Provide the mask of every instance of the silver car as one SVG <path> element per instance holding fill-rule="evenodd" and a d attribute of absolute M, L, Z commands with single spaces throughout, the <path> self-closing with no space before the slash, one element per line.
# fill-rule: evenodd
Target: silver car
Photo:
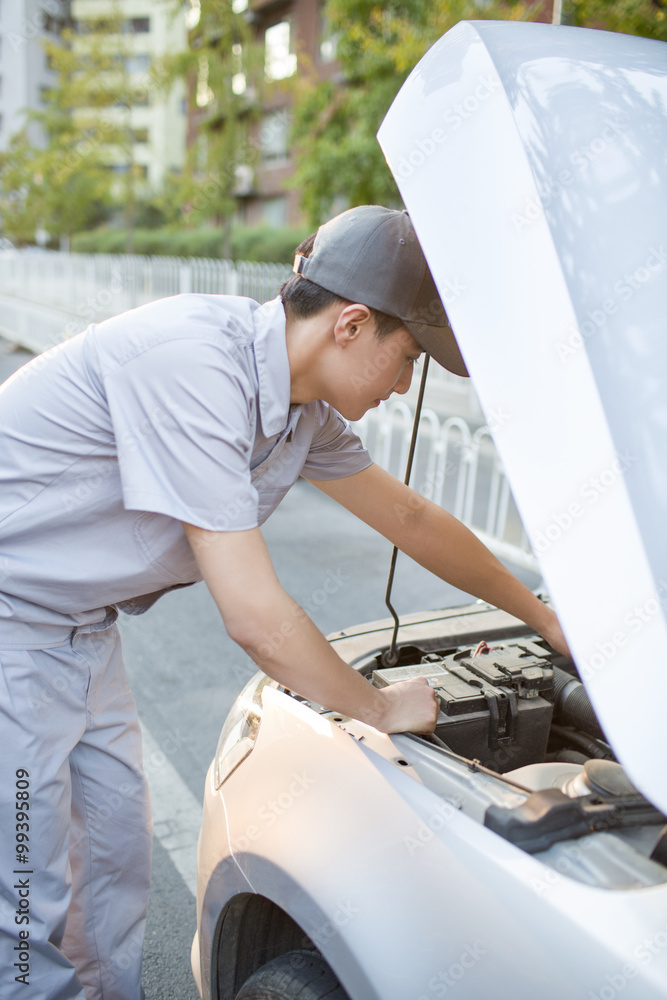
<path fill-rule="evenodd" d="M 434 737 L 385 734 L 307 702 L 257 673 L 226 720 L 207 780 L 198 862 L 197 930 L 192 953 L 194 974 L 205 1000 L 429 1000 L 450 995 L 461 1000 L 654 1000 L 667 998 L 667 533 L 664 524 L 667 495 L 667 246 L 667 50 L 663 43 L 597 31 L 530 23 L 460 22 L 427 53 L 402 87 L 378 135 L 434 274 L 482 405 L 493 420 L 494 439 L 575 660 L 565 660 L 511 616 L 482 604 L 404 617 L 394 649 L 390 621 L 349 628 L 331 640 L 339 654 L 378 686 L 421 674 L 433 684 L 442 706 Z"/>

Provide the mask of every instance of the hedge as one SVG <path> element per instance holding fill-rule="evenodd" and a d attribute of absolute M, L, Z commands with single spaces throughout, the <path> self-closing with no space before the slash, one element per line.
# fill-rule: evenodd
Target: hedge
<path fill-rule="evenodd" d="M 222 256 L 223 238 L 222 230 L 214 227 L 195 229 L 176 229 L 172 226 L 155 229 L 138 229 L 134 231 L 133 253 L 145 255 L 162 255 L 186 257 L 203 257 L 218 258 Z M 287 227 L 276 229 L 265 227 L 235 227 L 231 235 L 231 259 L 283 263 L 290 263 L 296 247 L 309 233 L 309 228 L 299 227 Z M 126 232 L 118 228 L 104 228 L 74 235 L 71 242 L 71 250 L 82 253 L 126 253 Z"/>

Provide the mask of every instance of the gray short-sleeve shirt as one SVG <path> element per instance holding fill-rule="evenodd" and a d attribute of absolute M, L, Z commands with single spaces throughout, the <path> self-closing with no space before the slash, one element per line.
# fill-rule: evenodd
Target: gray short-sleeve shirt
<path fill-rule="evenodd" d="M 202 579 L 180 521 L 212 530 L 245 530 L 262 524 L 300 475 L 318 480 L 345 477 L 369 467 L 371 459 L 342 417 L 324 401 L 290 407 L 290 377 L 285 338 L 285 315 L 280 298 L 260 306 L 254 300 L 229 296 L 187 294 L 153 302 L 92 327 L 21 368 L 0 390 L 0 632 L 6 643 L 39 644 L 62 637 L 62 627 L 100 622 L 110 604 L 138 614 L 166 589 Z"/>

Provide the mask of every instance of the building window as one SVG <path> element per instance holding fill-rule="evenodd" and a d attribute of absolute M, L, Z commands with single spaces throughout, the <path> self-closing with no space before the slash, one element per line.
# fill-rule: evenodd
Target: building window
<path fill-rule="evenodd" d="M 63 21 L 49 14 L 44 16 L 43 23 L 43 27 L 46 32 L 59 36 L 63 29 Z"/>
<path fill-rule="evenodd" d="M 297 55 L 291 50 L 292 44 L 292 34 L 290 21 L 282 21 L 267 29 L 265 33 L 265 74 L 268 80 L 279 80 L 287 78 L 293 75 L 297 68 Z"/>
<path fill-rule="evenodd" d="M 320 42 L 319 46 L 320 58 L 323 63 L 333 62 L 336 58 L 337 53 L 338 33 L 333 32 L 329 20 L 323 10 L 320 19 Z"/>
<path fill-rule="evenodd" d="M 236 43 L 232 45 L 232 91 L 235 95 L 240 96 L 246 92 L 247 86 L 246 76 L 243 70 L 243 49 L 241 43 Z"/>
<path fill-rule="evenodd" d="M 237 164 L 234 170 L 234 183 L 233 194 L 237 197 L 245 197 L 251 194 L 254 189 L 254 171 L 252 166 L 247 164 Z"/>
<path fill-rule="evenodd" d="M 284 164 L 287 160 L 290 117 L 287 109 L 281 109 L 265 115 L 262 120 L 259 132 L 259 137 L 263 163 L 273 166 Z"/>
<path fill-rule="evenodd" d="M 201 15 L 201 0 L 187 0 L 185 15 L 185 22 L 187 30 L 192 30 L 199 23 Z"/>
<path fill-rule="evenodd" d="M 144 164 L 135 164 L 137 163 L 131 165 L 132 173 L 136 178 L 145 179 L 148 175 L 148 166 Z M 113 174 L 124 175 L 130 171 L 130 165 L 127 163 L 108 164 L 108 168 Z"/>
<path fill-rule="evenodd" d="M 128 73 L 144 73 L 148 71 L 150 66 L 150 56 L 147 54 L 136 54 L 127 57 L 125 60 L 125 68 Z"/>
<path fill-rule="evenodd" d="M 209 75 L 209 67 L 207 58 L 203 54 L 199 59 L 196 89 L 196 96 L 195 98 L 197 107 L 206 107 L 213 100 L 214 95 L 208 83 Z"/>
<path fill-rule="evenodd" d="M 131 34 L 150 33 L 150 17 L 135 17 L 122 21 L 114 18 L 92 17 L 80 18 L 75 23 L 75 30 L 80 34 L 100 33 L 105 34 L 118 34 L 119 32 Z M 60 33 L 62 29 L 62 23 L 56 18 L 49 16 L 45 22 L 45 28 L 55 33 Z"/>
<path fill-rule="evenodd" d="M 117 33 L 117 24 L 113 19 L 103 18 L 82 18 L 75 21 L 74 26 L 76 33 L 81 34 L 112 34 Z"/>
<path fill-rule="evenodd" d="M 264 198 L 262 204 L 262 219 L 263 223 L 272 228 L 279 228 L 287 224 L 287 197 L 283 195 L 279 196 Z"/>

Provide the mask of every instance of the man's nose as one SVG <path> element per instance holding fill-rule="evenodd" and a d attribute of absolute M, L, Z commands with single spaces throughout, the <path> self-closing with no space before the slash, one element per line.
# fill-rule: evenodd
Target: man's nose
<path fill-rule="evenodd" d="M 406 393 L 410 387 L 412 379 L 413 369 L 412 365 L 408 365 L 407 364 L 393 388 L 393 391 L 402 394 Z"/>

